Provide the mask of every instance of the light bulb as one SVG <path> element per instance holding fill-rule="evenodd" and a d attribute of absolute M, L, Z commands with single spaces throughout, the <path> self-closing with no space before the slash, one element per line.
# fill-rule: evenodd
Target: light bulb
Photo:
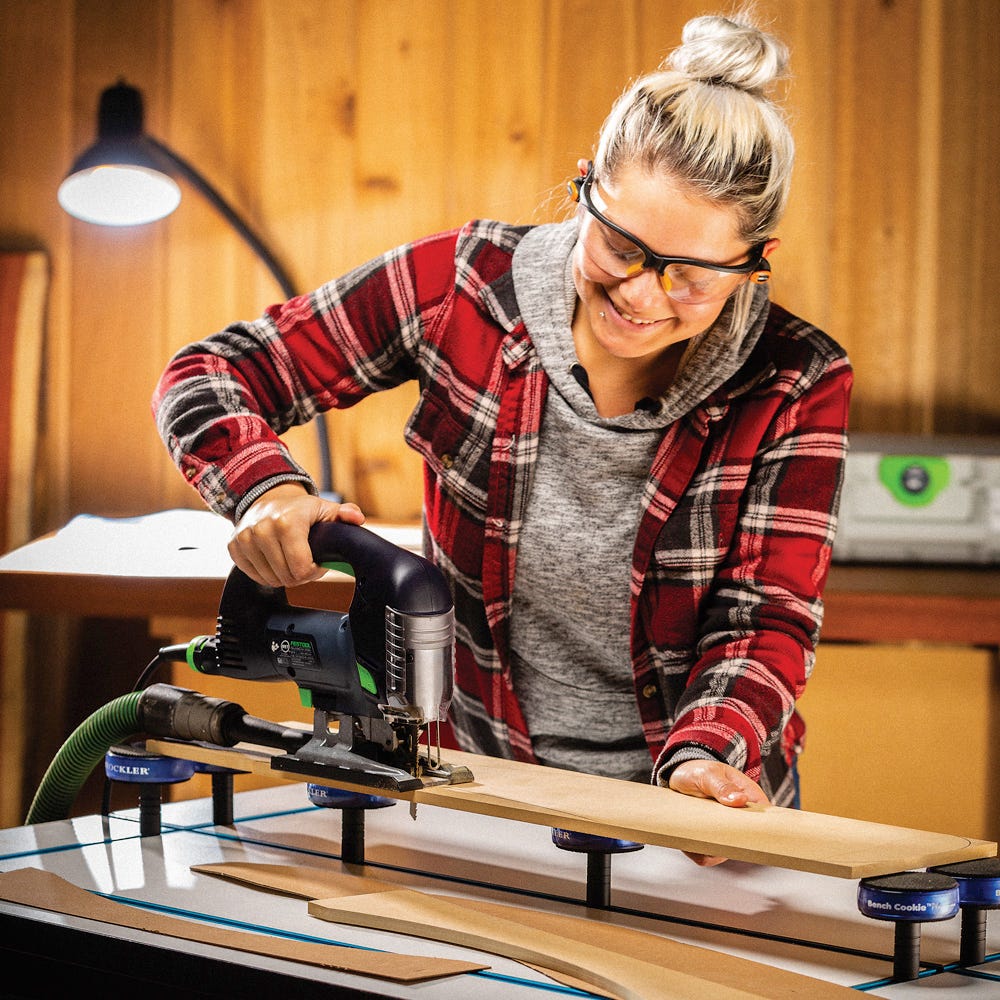
<path fill-rule="evenodd" d="M 59 204 L 70 214 L 86 222 L 112 226 L 129 226 L 153 222 L 166 216 L 175 210 L 181 200 L 181 191 L 176 182 L 165 174 L 150 168 L 131 165 L 101 165 L 74 173 L 63 181 L 58 191 Z"/>

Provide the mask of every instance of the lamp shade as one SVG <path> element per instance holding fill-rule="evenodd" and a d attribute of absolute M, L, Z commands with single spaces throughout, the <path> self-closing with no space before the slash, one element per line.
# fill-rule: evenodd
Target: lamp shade
<path fill-rule="evenodd" d="M 153 222 L 168 215 L 180 204 L 181 189 L 170 175 L 171 165 L 144 133 L 142 99 L 138 90 L 122 82 L 102 92 L 99 109 L 97 141 L 76 159 L 58 191 L 59 204 L 72 216 L 88 222 L 106 225 L 125 226 Z"/>

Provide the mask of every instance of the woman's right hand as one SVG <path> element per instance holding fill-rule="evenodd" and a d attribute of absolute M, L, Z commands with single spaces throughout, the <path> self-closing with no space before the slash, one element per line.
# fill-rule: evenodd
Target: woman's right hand
<path fill-rule="evenodd" d="M 258 583 L 271 587 L 291 587 L 319 579 L 327 571 L 313 560 L 308 538 L 312 524 L 339 520 L 360 525 L 366 520 L 362 511 L 354 503 L 340 504 L 322 499 L 307 492 L 300 483 L 281 483 L 267 492 L 246 509 L 228 545 L 228 550 L 235 565 Z"/>

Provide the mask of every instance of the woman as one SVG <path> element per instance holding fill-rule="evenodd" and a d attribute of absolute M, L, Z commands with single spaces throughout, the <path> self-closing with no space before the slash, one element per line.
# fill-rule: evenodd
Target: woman
<path fill-rule="evenodd" d="M 639 81 L 614 104 L 595 153 L 568 186 L 577 211 L 570 221 L 530 228 L 481 221 L 398 248 L 317 290 L 182 350 L 169 365 L 153 398 L 158 426 L 175 461 L 211 507 L 236 521 L 230 552 L 235 563 L 263 584 L 288 587 L 320 576 L 306 543 L 309 526 L 323 520 L 364 521 L 356 505 L 326 502 L 276 437 L 289 426 L 407 380 L 417 380 L 421 394 L 403 434 L 425 463 L 425 546 L 452 586 L 456 611 L 456 691 L 450 718 L 453 739 L 464 749 L 663 785 L 739 807 L 754 802 L 792 803 L 803 726 L 794 709 L 813 664 L 842 475 L 851 371 L 843 351 L 820 331 L 769 302 L 767 283 L 777 224 L 786 202 L 794 147 L 783 117 L 763 92 L 784 71 L 785 49 L 743 18 L 702 17 L 690 22 L 664 69 Z"/>

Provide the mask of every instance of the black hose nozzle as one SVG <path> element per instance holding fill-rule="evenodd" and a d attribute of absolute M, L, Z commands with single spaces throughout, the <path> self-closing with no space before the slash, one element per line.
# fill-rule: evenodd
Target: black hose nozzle
<path fill-rule="evenodd" d="M 31 824 L 66 818 L 78 791 L 110 748 L 138 734 L 228 746 L 243 742 L 275 747 L 294 754 L 311 738 L 312 734 L 250 716 L 238 704 L 206 696 L 194 691 L 160 683 L 119 697 L 91 714 L 70 736 L 56 754 L 45 773 L 32 801 L 25 822 Z"/>
<path fill-rule="evenodd" d="M 273 747 L 295 753 L 310 737 L 310 733 L 250 716 L 239 704 L 164 683 L 150 685 L 142 692 L 139 702 L 139 717 L 142 729 L 150 735 L 195 742 L 203 742 L 223 746 L 233 746 L 243 741 Z"/>

